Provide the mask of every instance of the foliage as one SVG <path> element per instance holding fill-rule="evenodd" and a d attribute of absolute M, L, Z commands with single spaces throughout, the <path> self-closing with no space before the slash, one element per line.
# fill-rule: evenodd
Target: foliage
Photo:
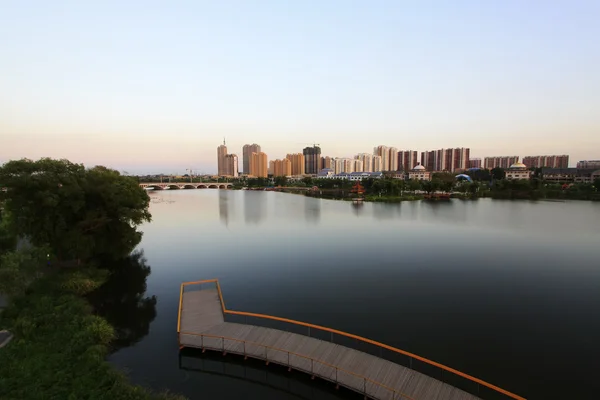
<path fill-rule="evenodd" d="M 501 180 L 505 178 L 506 174 L 505 170 L 504 169 L 499 167 L 494 167 L 490 172 L 491 176 L 493 180 Z"/>
<path fill-rule="evenodd" d="M 141 241 L 141 232 L 136 231 L 136 226 L 151 219 L 148 209 L 149 198 L 146 192 L 139 187 L 136 180 L 122 175 L 117 171 L 99 166 L 89 169 L 80 164 L 74 164 L 66 160 L 54 160 L 46 158 L 35 161 L 25 159 L 6 163 L 0 169 L 0 180 L 9 189 L 1 195 L 5 198 L 5 206 L 14 216 L 11 228 L 15 234 L 29 238 L 33 245 L 38 246 L 49 245 L 58 260 L 81 259 L 85 260 L 97 255 L 109 255 L 116 259 L 126 255 Z"/>
<path fill-rule="evenodd" d="M 0 292 L 10 296 L 18 295 L 24 292 L 28 285 L 42 276 L 47 258 L 48 249 L 32 247 L 23 249 L 16 251 L 10 251 L 0 255 Z"/>
<path fill-rule="evenodd" d="M 285 176 L 278 176 L 274 178 L 274 185 L 277 186 L 287 186 L 287 177 Z"/>
<path fill-rule="evenodd" d="M 17 238 L 15 234 L 10 230 L 10 214 L 5 210 L 0 210 L 0 256 L 5 253 L 13 250 L 16 246 L 17 242 Z"/>
<path fill-rule="evenodd" d="M 596 191 L 600 192 L 600 178 L 596 178 L 593 184 L 596 190 Z"/>
<path fill-rule="evenodd" d="M 113 400 L 180 399 L 180 397 L 164 394 L 153 396 L 147 389 L 129 384 L 124 375 L 118 372 L 106 361 L 107 345 L 115 335 L 112 327 L 102 317 L 91 315 L 91 308 L 86 300 L 72 292 L 80 292 L 79 288 L 74 288 L 67 282 L 89 280 L 97 282 L 87 288 L 96 287 L 101 283 L 98 272 L 91 269 L 62 270 L 41 279 L 32 285 L 27 295 L 17 296 L 0 316 L 0 323 L 11 330 L 15 336 L 11 343 L 0 351 L 0 375 L 2 379 L 0 387 L 0 399 L 102 399 Z"/>
<path fill-rule="evenodd" d="M 475 170 L 468 170 L 468 171 L 464 173 L 468 175 L 475 181 L 482 181 L 487 182 L 491 181 L 492 177 L 491 173 L 489 169 L 477 169 Z"/>

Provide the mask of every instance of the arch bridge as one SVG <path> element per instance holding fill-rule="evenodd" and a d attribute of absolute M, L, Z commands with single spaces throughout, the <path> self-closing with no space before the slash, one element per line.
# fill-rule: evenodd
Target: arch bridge
<path fill-rule="evenodd" d="M 230 189 L 233 185 L 232 183 L 220 182 L 193 182 L 195 183 L 187 182 L 188 183 L 182 182 L 164 182 L 162 183 L 140 183 L 139 186 L 145 189 L 162 190 L 195 189 Z"/>

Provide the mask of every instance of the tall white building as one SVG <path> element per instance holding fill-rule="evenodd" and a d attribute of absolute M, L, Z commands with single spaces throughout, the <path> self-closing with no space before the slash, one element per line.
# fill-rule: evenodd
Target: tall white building
<path fill-rule="evenodd" d="M 354 160 L 352 159 L 345 158 L 344 161 L 344 171 L 342 171 L 346 173 L 350 173 L 354 172 Z"/>
<path fill-rule="evenodd" d="M 377 155 L 374 155 L 372 158 L 372 172 L 378 172 L 382 171 L 382 157 Z"/>
<path fill-rule="evenodd" d="M 375 156 L 380 156 L 381 158 L 381 169 L 377 170 L 374 169 L 375 172 L 380 171 L 388 171 L 390 166 L 389 153 L 389 149 L 387 146 L 381 145 L 376 147 L 375 147 L 373 152 Z"/>
<path fill-rule="evenodd" d="M 353 171 L 356 172 L 364 172 L 364 166 L 363 161 L 359 159 L 355 159 L 354 161 L 353 159 Z"/>
<path fill-rule="evenodd" d="M 373 156 L 370 154 L 366 153 L 362 153 L 355 156 L 355 159 L 358 160 L 362 161 L 362 163 L 363 167 L 362 172 L 372 172 L 373 170 Z"/>
<path fill-rule="evenodd" d="M 398 149 L 394 147 L 389 147 L 388 152 L 389 166 L 388 171 L 398 171 Z"/>

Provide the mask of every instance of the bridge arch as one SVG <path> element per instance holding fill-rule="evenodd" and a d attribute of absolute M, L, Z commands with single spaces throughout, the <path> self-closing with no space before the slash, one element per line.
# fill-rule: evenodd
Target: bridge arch
<path fill-rule="evenodd" d="M 218 187 L 218 185 L 214 184 L 212 184 L 208 186 L 208 188 L 213 189 L 217 189 Z"/>
<path fill-rule="evenodd" d="M 206 189 L 207 187 L 207 185 L 201 184 L 196 188 L 201 189 Z"/>

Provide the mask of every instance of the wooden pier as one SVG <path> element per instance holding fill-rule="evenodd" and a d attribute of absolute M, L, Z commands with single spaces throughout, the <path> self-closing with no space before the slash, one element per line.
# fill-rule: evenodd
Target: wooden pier
<path fill-rule="evenodd" d="M 410 368 L 367 353 L 334 343 L 334 334 L 343 336 L 379 346 L 381 350 L 391 351 L 431 365 L 470 381 L 475 388 L 491 389 L 496 395 L 500 394 L 509 399 L 526 400 L 521 397 L 478 379 L 421 357 L 390 346 L 333 329 L 273 316 L 229 310 L 225 307 L 222 294 L 217 280 L 209 280 L 181 284 L 178 324 L 178 331 L 180 348 L 189 347 L 235 354 L 262 360 L 267 364 L 274 363 L 309 374 L 360 393 L 367 398 L 382 400 L 476 400 L 481 398 Z M 226 317 L 234 315 L 249 317 L 261 320 L 273 320 L 308 328 L 308 335 L 301 334 L 260 326 L 226 321 Z M 331 334 L 331 341 L 310 337 L 311 329 Z"/>

